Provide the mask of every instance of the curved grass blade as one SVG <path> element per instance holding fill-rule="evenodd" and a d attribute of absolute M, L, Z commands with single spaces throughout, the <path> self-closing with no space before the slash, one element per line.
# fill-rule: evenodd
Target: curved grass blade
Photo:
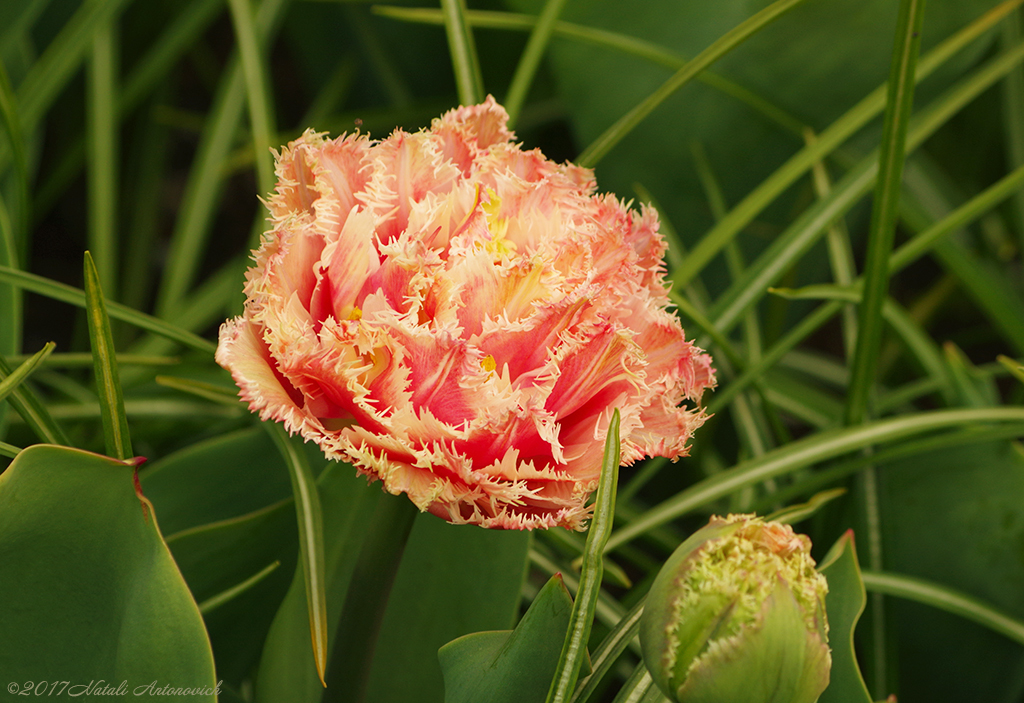
<path fill-rule="evenodd" d="M 556 670 L 547 698 L 547 703 L 562 703 L 568 700 L 575 688 L 583 660 L 586 656 L 586 647 L 598 599 L 603 572 L 602 556 L 605 550 L 605 545 L 611 532 L 614 515 L 615 496 L 620 459 L 619 413 L 617 408 L 613 413 L 608 428 L 600 480 L 594 504 L 594 511 L 584 552 L 579 586 L 574 602 L 569 627 Z"/>
<path fill-rule="evenodd" d="M 118 204 L 118 128 L 116 72 L 117 54 L 115 22 L 110 20 L 95 29 L 90 58 L 87 65 L 87 130 L 88 246 L 99 275 L 98 282 L 105 295 L 113 300 L 118 298 L 116 274 L 119 270 L 118 244 L 116 227 Z"/>
<path fill-rule="evenodd" d="M 48 342 L 41 350 L 18 366 L 12 373 L 8 374 L 4 377 L 0 374 L 0 402 L 4 399 L 16 389 L 24 380 L 30 376 L 32 372 L 38 368 L 52 352 L 56 346 L 54 342 Z"/>
<path fill-rule="evenodd" d="M 217 204 L 227 162 L 241 118 L 245 102 L 245 78 L 236 56 L 224 72 L 220 82 L 214 104 L 204 124 L 203 133 L 188 179 L 178 218 L 172 234 L 164 275 L 157 298 L 157 313 L 163 317 L 171 317 L 180 312 L 190 287 L 195 279 Z M 266 44 L 287 0 L 268 0 L 261 4 L 255 18 L 255 32 L 257 42 Z"/>
<path fill-rule="evenodd" d="M 204 615 L 236 597 L 261 581 L 268 576 L 280 566 L 280 561 L 275 561 L 249 578 L 218 594 L 209 598 L 198 604 L 200 612 Z"/>
<path fill-rule="evenodd" d="M 47 49 L 33 65 L 29 73 L 22 82 L 18 92 L 18 101 L 21 111 L 21 122 L 24 130 L 31 131 L 49 108 L 53 101 L 71 78 L 82 61 L 97 31 L 111 20 L 130 0 L 98 0 L 94 2 L 83 3 L 54 39 L 49 44 Z"/>
<path fill-rule="evenodd" d="M 70 446 L 69 440 L 43 404 L 27 387 L 16 387 L 11 392 L 7 399 L 10 404 L 34 433 L 45 443 Z M 0 380 L 9 377 L 12 372 L 4 357 L 0 354 Z"/>
<path fill-rule="evenodd" d="M 709 66 L 755 33 L 798 5 L 805 0 L 778 0 L 732 29 L 695 57 L 659 88 L 611 126 L 580 154 L 577 163 L 582 166 L 593 167 L 624 137 L 665 100 Z"/>
<path fill-rule="evenodd" d="M 292 484 L 299 529 L 300 555 L 306 582 L 306 590 L 313 655 L 321 682 L 326 686 L 325 676 L 328 648 L 328 638 L 326 606 L 325 563 L 323 540 L 321 506 L 315 480 L 304 453 L 289 437 L 281 425 L 274 423 L 264 425 L 280 451 L 289 469 Z"/>
<path fill-rule="evenodd" d="M 559 20 L 553 24 L 553 33 L 559 36 L 626 53 L 676 71 L 687 64 L 686 58 L 657 44 L 634 37 L 602 29 Z M 807 126 L 794 116 L 750 90 L 715 73 L 704 71 L 695 79 L 746 104 L 785 130 L 797 136 L 802 135 Z M 471 27 L 518 31 L 528 31 L 537 25 L 538 17 L 531 15 L 498 11 L 468 10 L 465 16 Z M 444 25 L 443 14 L 439 9 L 382 5 L 373 5 L 373 11 L 384 16 L 406 21 L 437 25 Z"/>
<path fill-rule="evenodd" d="M 258 39 L 250 0 L 229 0 L 230 7 L 244 78 L 260 193 L 268 193 L 274 188 L 274 171 L 270 159 L 271 135 L 275 133 L 273 113 L 267 87 L 269 82 Z"/>
<path fill-rule="evenodd" d="M 201 352 L 212 354 L 217 349 L 215 344 L 179 327 L 147 314 L 135 310 L 111 301 L 107 306 L 107 311 L 110 317 L 126 322 Z M 82 308 L 86 307 L 85 293 L 80 289 L 33 274 L 5 266 L 0 266 L 0 281 L 9 282 L 23 289 Z"/>
<path fill-rule="evenodd" d="M 504 104 L 509 116 L 508 124 L 511 129 L 517 120 L 542 57 L 554 30 L 555 23 L 563 10 L 567 0 L 548 0 L 534 23 L 530 36 L 514 72 Z"/>
<path fill-rule="evenodd" d="M 907 132 L 912 110 L 916 70 L 924 12 L 924 0 L 901 0 L 893 56 L 888 85 L 887 103 L 879 159 L 879 175 L 876 182 L 865 264 L 863 301 L 859 307 L 857 337 L 846 401 L 845 421 L 848 426 L 860 423 L 868 413 L 868 399 L 876 374 L 883 324 L 882 309 L 887 296 L 889 276 L 888 261 L 892 251 L 898 214 L 904 162 L 907 148 Z"/>
<path fill-rule="evenodd" d="M 105 449 L 108 455 L 126 461 L 133 456 L 129 430 L 114 348 L 114 344 L 99 276 L 91 254 L 87 251 L 84 256 L 84 284 L 88 325 L 105 443 Z"/>
<path fill-rule="evenodd" d="M 707 478 L 650 509 L 630 524 L 611 535 L 604 550 L 610 551 L 655 527 L 664 524 L 693 510 L 748 486 L 804 468 L 869 446 L 913 437 L 930 432 L 960 426 L 994 423 L 1018 423 L 1024 420 L 1024 408 L 1002 407 L 998 408 L 938 410 L 879 420 L 854 427 L 823 431 L 803 439 L 797 440 Z"/>
<path fill-rule="evenodd" d="M 1024 644 L 1024 622 L 1009 615 L 973 597 L 939 584 L 914 577 L 885 572 L 862 571 L 865 587 L 870 591 L 903 598 L 928 605 L 965 618 L 1003 635 L 1020 644 Z"/>
<path fill-rule="evenodd" d="M 10 458 L 16 458 L 22 449 L 14 445 L 0 441 L 0 456 L 4 456 Z"/>
<path fill-rule="evenodd" d="M 451 54 L 459 100 L 462 105 L 472 105 L 481 102 L 484 96 L 484 89 L 479 62 L 471 30 L 466 18 L 465 0 L 441 0 L 441 4 L 449 47 Z"/>

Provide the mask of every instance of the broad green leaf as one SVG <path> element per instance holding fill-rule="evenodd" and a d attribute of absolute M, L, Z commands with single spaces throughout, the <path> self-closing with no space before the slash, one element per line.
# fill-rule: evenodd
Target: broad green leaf
<path fill-rule="evenodd" d="M 164 529 L 169 537 L 182 530 L 242 516 L 278 502 L 291 496 L 290 480 L 284 463 L 267 434 L 258 427 L 223 435 L 182 449 L 144 468 L 139 474 L 143 490 L 159 511 Z"/>
<path fill-rule="evenodd" d="M 556 573 L 540 591 L 514 631 L 481 632 L 463 636 L 440 648 L 438 655 L 445 682 L 445 703 L 476 703 L 483 700 L 492 703 L 530 703 L 542 701 L 550 685 L 569 623 L 572 601 L 560 577 Z"/>
<path fill-rule="evenodd" d="M 194 597 L 201 604 L 235 587 L 263 571 L 269 564 L 278 562 L 277 569 L 238 595 L 207 612 L 204 616 L 217 664 L 218 676 L 231 685 L 247 677 L 258 664 L 263 645 L 276 610 L 288 589 L 297 559 L 297 537 L 294 507 L 290 499 L 245 515 L 186 530 L 169 537 L 167 543 Z"/>
<path fill-rule="evenodd" d="M 819 703 L 872 703 L 858 665 L 854 645 L 854 631 L 866 604 L 866 596 L 855 549 L 852 531 L 847 531 L 835 544 L 822 561 L 819 569 L 828 581 L 829 591 L 826 598 L 826 610 L 830 628 L 829 645 L 832 651 L 832 666 L 829 685 L 819 699 Z"/>
<path fill-rule="evenodd" d="M 1021 559 L 1021 540 L 1024 533 L 1024 460 L 1010 442 L 995 442 L 931 452 L 879 465 L 883 557 L 887 571 L 934 582 L 989 604 L 1013 617 L 1024 618 L 1024 563 Z M 960 617 L 901 599 L 885 599 L 896 636 L 894 642 L 900 669 L 900 688 L 897 692 L 902 702 L 971 700 L 1001 702 L 1018 701 L 1024 692 L 1024 655 L 1019 644 Z"/>
<path fill-rule="evenodd" d="M 160 685 L 205 689 L 205 693 L 175 698 L 184 701 L 215 701 L 216 682 L 212 654 L 199 611 L 161 537 L 152 505 L 138 494 L 133 481 L 136 465 L 69 448 L 38 444 L 23 451 L 0 477 L 0 590 L 4 595 L 0 610 L 0 669 L 9 681 L 71 680 L 78 685 L 101 679 L 111 682 L 126 681 L 130 691 L 155 681 Z"/>
<path fill-rule="evenodd" d="M 440 701 L 443 697 L 443 680 L 437 658 L 438 648 L 455 638 L 473 632 L 508 628 L 512 623 L 519 603 L 519 592 L 528 552 L 529 534 L 523 532 L 483 530 L 476 527 L 451 525 L 429 514 L 422 514 L 416 518 L 384 617 L 365 699 L 374 703 L 395 703 L 415 700 Z M 403 676 L 394 676 L 395 665 L 402 666 Z"/>

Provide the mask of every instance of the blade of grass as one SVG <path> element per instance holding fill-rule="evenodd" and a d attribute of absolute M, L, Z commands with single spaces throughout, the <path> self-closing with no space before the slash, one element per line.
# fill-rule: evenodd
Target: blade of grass
<path fill-rule="evenodd" d="M 650 509 L 631 523 L 611 535 L 605 548 L 606 552 L 614 549 L 656 526 L 664 524 L 693 510 L 750 485 L 813 465 L 873 445 L 910 438 L 926 433 L 962 425 L 1017 422 L 1024 422 L 1024 409 L 1011 407 L 943 410 L 912 414 L 870 422 L 858 426 L 823 431 L 780 447 L 707 478 Z"/>
<path fill-rule="evenodd" d="M 15 266 L 17 261 L 26 261 L 28 253 L 28 241 L 27 236 L 32 218 L 27 158 L 24 147 L 26 137 L 22 130 L 17 101 L 4 64 L 0 61 L 0 123 L 3 127 L 12 156 L 14 169 L 14 182 L 16 203 L 6 233 L 0 231 L 0 248 L 10 248 L 10 265 Z"/>
<path fill-rule="evenodd" d="M 732 29 L 699 54 L 665 83 L 611 126 L 580 154 L 576 162 L 581 166 L 593 167 L 623 138 L 665 100 L 706 68 L 740 44 L 749 37 L 798 5 L 805 0 L 778 0 Z"/>
<path fill-rule="evenodd" d="M 298 522 L 300 542 L 300 556 L 305 577 L 313 655 L 321 682 L 326 686 L 325 679 L 328 646 L 322 517 L 319 495 L 314 477 L 301 447 L 289 437 L 282 426 L 276 423 L 264 423 L 263 427 L 268 431 L 289 468 Z"/>
<path fill-rule="evenodd" d="M 275 133 L 274 116 L 268 90 L 269 78 L 262 50 L 257 39 L 255 21 L 249 0 L 228 0 L 235 32 L 244 77 L 257 174 L 257 181 L 261 193 L 269 193 L 274 187 L 274 172 L 270 153 L 271 145 L 271 135 Z"/>
<path fill-rule="evenodd" d="M 865 264 L 862 302 L 859 307 L 857 341 L 851 365 L 851 375 L 845 413 L 846 425 L 860 424 L 868 413 L 869 394 L 874 384 L 883 325 L 882 308 L 887 296 L 889 277 L 888 261 L 892 252 L 901 191 L 904 160 L 907 149 L 907 132 L 912 110 L 916 68 L 920 44 L 920 31 L 923 24 L 924 0 L 901 0 L 888 87 L 887 103 L 879 155 L 879 174 L 876 182 Z M 874 569 L 882 566 L 871 562 Z"/>
<path fill-rule="evenodd" d="M 252 576 L 233 586 L 209 598 L 198 604 L 198 608 L 204 616 L 221 605 L 231 600 L 260 582 L 280 566 L 280 561 L 274 561 Z"/>
<path fill-rule="evenodd" d="M 676 71 L 686 65 L 688 59 L 657 44 L 633 37 L 610 31 L 559 20 L 553 24 L 553 34 L 632 55 Z M 744 103 L 790 133 L 800 136 L 807 127 L 802 122 L 779 107 L 754 92 L 715 73 L 704 71 L 695 79 Z M 531 15 L 494 11 L 470 10 L 466 12 L 466 19 L 472 27 L 517 31 L 530 31 L 537 25 L 538 17 Z M 438 9 L 374 5 L 373 11 L 384 16 L 405 21 L 437 25 L 444 25 L 443 13 Z"/>
<path fill-rule="evenodd" d="M 12 444 L 0 441 L 0 456 L 4 456 L 10 458 L 16 458 L 22 449 Z"/>
<path fill-rule="evenodd" d="M 21 289 L 13 284 L 9 285 L 0 285 L 0 354 L 13 355 L 21 351 L 22 338 L 22 300 Z M 18 261 L 16 239 L 13 226 L 7 212 L 2 195 L 0 193 L 0 266 L 17 270 Z"/>
<path fill-rule="evenodd" d="M 691 252 L 682 267 L 670 274 L 675 286 L 683 286 L 700 271 L 716 254 L 773 201 L 792 184 L 880 113 L 885 106 L 887 85 L 881 85 L 819 134 L 816 142 L 803 148 L 753 190 L 720 221 L 705 234 Z M 981 16 L 922 57 L 918 65 L 915 78 L 920 82 L 951 57 L 1001 20 L 1024 0 L 1006 0 Z M 1009 49 L 1004 55 L 1012 53 Z"/>
<path fill-rule="evenodd" d="M 216 349 L 216 345 L 186 330 L 155 317 L 112 302 L 106 307 L 110 317 L 123 321 L 199 351 L 212 354 Z M 85 309 L 86 303 L 85 293 L 80 289 L 33 274 L 21 271 L 5 266 L 0 266 L 0 281 L 8 282 L 20 288 Z"/>
<path fill-rule="evenodd" d="M 614 516 L 615 494 L 620 460 L 619 413 L 616 408 L 612 415 L 608 428 L 600 479 L 594 504 L 594 511 L 583 556 L 579 588 L 576 593 L 570 618 L 570 623 L 552 682 L 546 699 L 547 703 L 561 703 L 568 700 L 575 688 L 581 665 L 586 654 L 586 648 L 597 602 L 603 573 L 602 556 L 605 550 L 605 544 L 611 532 Z"/>
<path fill-rule="evenodd" d="M 1024 67 L 1018 67 L 1007 76 L 1003 86 L 1003 129 L 1006 136 L 1006 158 L 1009 166 L 1018 168 L 1024 165 Z M 1002 46 L 1011 47 L 1022 41 L 1022 15 L 1019 9 L 1002 24 Z M 1024 251 L 1024 195 L 1018 193 L 1013 200 L 1013 210 L 1016 217 L 1016 229 L 1018 236 L 1018 248 Z"/>
<path fill-rule="evenodd" d="M 464 105 L 473 105 L 481 102 L 484 97 L 484 88 L 477 54 L 471 29 L 466 19 L 466 11 L 465 0 L 440 0 L 460 103 Z"/>
<path fill-rule="evenodd" d="M 21 112 L 21 123 L 24 130 L 32 131 L 83 61 L 96 33 L 116 16 L 130 0 L 97 0 L 90 2 L 84 2 L 47 47 L 45 51 L 36 61 L 20 85 L 18 92 L 18 102 Z"/>
<path fill-rule="evenodd" d="M 115 354 L 113 338 L 107 313 L 100 278 L 90 252 L 86 251 L 84 257 L 84 282 L 87 318 L 98 394 L 100 405 L 106 452 L 109 456 L 124 460 L 134 457 Z"/>
<path fill-rule="evenodd" d="M 70 446 L 68 439 L 41 401 L 25 386 L 19 386 L 12 391 L 7 400 L 33 433 L 46 443 Z M 9 377 L 12 372 L 4 357 L 0 354 L 0 380 Z"/>
<path fill-rule="evenodd" d="M 1018 643 L 1024 644 L 1024 622 L 989 605 L 978 599 L 945 586 L 919 578 L 887 572 L 864 570 L 862 575 L 866 589 L 877 593 L 895 596 L 931 606 L 965 618 L 1005 636 Z"/>
<path fill-rule="evenodd" d="M 117 168 L 118 154 L 117 78 L 116 74 L 117 56 L 116 27 L 113 19 L 96 28 L 92 43 L 91 57 L 87 65 L 87 121 L 88 247 L 99 275 L 99 285 L 111 300 L 117 299 L 116 276 L 119 266 L 116 232 L 118 180 Z"/>
<path fill-rule="evenodd" d="M 175 316 L 196 276 L 218 202 L 226 163 L 240 122 L 245 100 L 245 80 L 239 61 L 235 56 L 223 74 L 214 104 L 205 123 L 199 147 L 189 175 L 178 218 L 172 235 L 163 277 L 157 299 L 157 312 L 160 317 L 171 318 Z M 256 38 L 260 44 L 266 44 L 282 12 L 287 0 L 267 0 L 261 4 L 255 20 Z"/>
<path fill-rule="evenodd" d="M 547 0 L 533 27 L 526 45 L 514 72 L 504 104 L 509 116 L 508 124 L 511 129 L 517 121 L 537 69 L 552 35 L 554 27 L 566 4 L 566 0 Z"/>
<path fill-rule="evenodd" d="M 41 350 L 25 361 L 0 381 L 0 402 L 9 395 L 27 378 L 41 365 L 52 352 L 56 346 L 54 342 L 48 342 Z"/>

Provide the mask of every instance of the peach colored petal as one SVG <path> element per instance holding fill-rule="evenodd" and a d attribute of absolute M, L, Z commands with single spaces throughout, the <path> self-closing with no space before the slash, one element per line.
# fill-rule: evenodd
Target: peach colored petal
<path fill-rule="evenodd" d="M 624 464 L 650 456 L 685 457 L 692 433 L 706 418 L 696 403 L 715 380 L 709 357 L 690 343 L 668 305 L 662 258 L 666 250 L 653 209 L 634 210 L 611 195 L 598 195 L 591 170 L 555 162 L 514 142 L 504 109 L 489 97 L 483 104 L 452 110 L 415 135 L 398 130 L 380 143 L 358 134 L 332 140 L 309 130 L 277 154 L 277 187 L 267 202 L 272 222 L 246 276 L 244 315 L 223 325 L 216 360 L 230 370 L 251 410 L 318 444 L 329 458 L 351 461 L 358 471 L 444 520 L 501 529 L 582 528 L 589 514 L 587 499 L 596 486 L 613 408 L 619 409 Z"/>

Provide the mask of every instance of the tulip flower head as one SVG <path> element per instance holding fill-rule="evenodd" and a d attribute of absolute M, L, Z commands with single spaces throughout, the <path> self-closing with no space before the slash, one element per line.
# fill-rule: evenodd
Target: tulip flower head
<path fill-rule="evenodd" d="M 640 623 L 640 637 L 645 662 L 654 680 L 669 699 L 681 703 L 814 703 L 829 683 L 831 656 L 827 643 L 828 624 L 824 608 L 827 582 L 815 569 L 807 536 L 795 534 L 790 526 L 747 515 L 731 515 L 724 519 L 716 517 L 682 544 L 664 566 L 651 587 Z"/>
<path fill-rule="evenodd" d="M 569 164 L 556 164 L 514 142 L 504 109 L 490 98 L 482 104 L 451 111 L 413 135 L 400 130 L 378 143 L 359 133 L 334 139 L 309 131 L 276 154 L 277 187 L 268 200 L 271 224 L 247 274 L 245 314 L 222 325 L 216 360 L 231 372 L 249 408 L 318 444 L 328 457 L 347 461 L 393 494 L 404 492 L 418 507 L 451 522 L 520 529 L 556 526 L 578 529 L 588 516 L 587 497 L 595 489 L 612 408 L 620 408 L 623 463 L 649 456 L 680 457 L 704 416 L 697 406 L 703 390 L 715 383 L 709 357 L 687 341 L 677 318 L 668 311 L 662 258 L 665 248 L 653 209 L 630 210 L 613 196 L 596 194 L 592 171 Z"/>

